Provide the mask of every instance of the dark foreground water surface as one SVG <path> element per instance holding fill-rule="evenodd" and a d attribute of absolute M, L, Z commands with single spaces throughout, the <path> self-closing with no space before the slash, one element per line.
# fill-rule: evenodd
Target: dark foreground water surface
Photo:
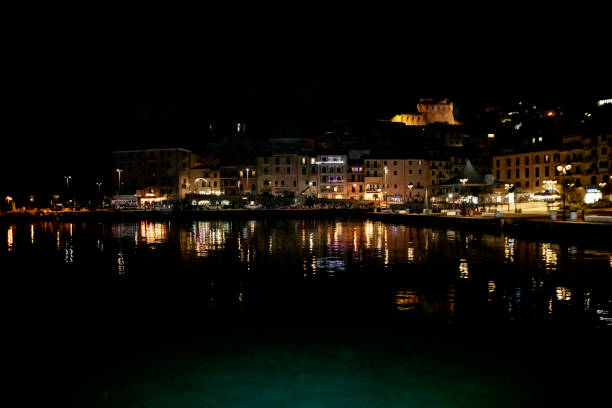
<path fill-rule="evenodd" d="M 612 315 L 612 253 L 603 236 L 601 248 L 584 247 L 576 236 L 575 245 L 517 239 L 509 236 L 420 228 L 359 220 L 324 219 L 320 220 L 281 220 L 113 223 L 42 223 L 1 225 L 0 259 L 2 270 L 7 362 L 10 384 L 25 405 L 32 398 L 78 406 L 229 406 L 382 406 L 559 406 L 569 402 L 583 404 L 605 394 L 610 374 Z"/>

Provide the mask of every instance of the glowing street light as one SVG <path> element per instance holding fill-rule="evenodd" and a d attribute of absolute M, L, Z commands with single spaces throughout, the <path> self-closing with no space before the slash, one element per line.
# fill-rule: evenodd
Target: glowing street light
<path fill-rule="evenodd" d="M 510 203 L 513 202 L 514 202 L 514 193 L 509 191 L 513 188 L 514 184 L 505 184 L 505 188 L 508 192 L 508 211 L 510 211 Z"/>
<path fill-rule="evenodd" d="M 573 186 L 573 182 L 571 185 L 567 183 L 567 177 L 570 173 L 571 167 L 570 163 L 565 165 L 558 165 L 556 168 L 563 187 L 563 221 L 567 220 L 566 219 L 565 211 L 566 193 L 567 188 Z"/>
<path fill-rule="evenodd" d="M 412 196 L 411 191 L 414 186 L 412 182 L 411 181 L 408 185 L 409 190 L 410 202 L 412 202 Z"/>
<path fill-rule="evenodd" d="M 603 195 L 603 191 L 604 187 L 608 184 L 605 182 L 601 182 L 599 183 L 600 191 L 601 193 L 602 191 L 602 197 L 604 197 Z"/>
<path fill-rule="evenodd" d="M 120 195 L 121 179 L 121 173 L 124 171 L 121 169 L 117 168 L 116 170 L 118 174 L 118 195 Z"/>
<path fill-rule="evenodd" d="M 73 177 L 69 176 L 64 176 L 65 180 L 66 180 L 67 190 L 69 190 L 69 180 Z"/>
<path fill-rule="evenodd" d="M 6 198 L 5 199 L 7 203 L 7 208 L 8 206 L 10 212 L 13 209 L 11 203 L 12 201 L 14 205 L 14 199 L 10 196 L 6 196 Z"/>
<path fill-rule="evenodd" d="M 386 165 L 384 168 L 384 186 L 385 190 L 383 195 L 383 199 L 386 205 L 387 198 L 386 197 L 388 192 L 387 183 L 387 177 L 388 169 Z"/>
<path fill-rule="evenodd" d="M 249 168 L 246 168 L 246 186 L 248 190 L 249 184 L 249 180 L 248 182 L 249 174 Z M 246 195 L 247 191 L 245 188 L 245 193 Z"/>

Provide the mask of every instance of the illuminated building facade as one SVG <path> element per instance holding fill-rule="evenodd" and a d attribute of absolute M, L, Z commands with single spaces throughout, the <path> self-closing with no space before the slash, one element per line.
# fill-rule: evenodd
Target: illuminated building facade
<path fill-rule="evenodd" d="M 299 192 L 303 190 L 302 186 L 298 187 L 298 162 L 301 162 L 301 158 L 296 154 L 274 154 L 257 158 L 257 167 L 256 172 L 258 193 L 261 195 L 286 196 L 294 196 Z"/>
<path fill-rule="evenodd" d="M 312 196 L 318 196 L 318 179 L 316 157 L 300 155 L 298 158 L 298 172 L 297 176 L 298 182 L 297 181 L 298 188 L 296 192 L 297 195 Z"/>
<path fill-rule="evenodd" d="M 559 165 L 571 165 L 568 175 L 569 181 L 577 188 L 595 189 L 601 187 L 599 183 L 608 183 L 610 179 L 612 140 L 612 135 L 599 135 L 587 136 L 583 134 L 575 134 L 563 137 L 562 149 L 544 150 L 520 153 L 510 153 L 499 155 L 493 157 L 493 166 L 494 176 L 498 180 L 514 184 L 524 192 L 535 192 L 542 191 L 545 180 L 555 180 L 559 174 L 555 168 Z"/>
<path fill-rule="evenodd" d="M 397 158 L 366 158 L 364 161 L 366 194 L 365 199 L 388 203 L 399 202 L 422 201 L 424 197 L 424 189 L 430 184 L 429 171 L 429 164 L 426 160 L 417 158 L 413 159 Z"/>
<path fill-rule="evenodd" d="M 363 161 L 362 160 L 351 162 L 347 168 L 347 198 L 353 200 L 363 200 L 365 196 L 365 173 L 363 165 Z"/>
<path fill-rule="evenodd" d="M 185 194 L 189 193 L 190 172 L 194 158 L 191 151 L 180 148 L 170 148 L 168 149 L 157 149 L 112 151 L 112 158 L 113 167 L 115 171 L 116 193 L 122 195 L 135 195 L 142 201 L 152 201 L 165 199 L 172 200 L 180 200 L 185 198 Z"/>
<path fill-rule="evenodd" d="M 348 198 L 347 183 L 347 155 L 318 155 L 315 162 L 318 167 L 319 185 L 318 198 L 340 199 L 344 199 Z"/>
<path fill-rule="evenodd" d="M 440 101 L 429 99 L 421 99 L 417 105 L 417 114 L 399 114 L 394 116 L 390 121 L 403 123 L 407 126 L 424 126 L 435 123 L 443 123 L 452 125 L 456 125 L 459 123 L 454 119 L 453 112 L 453 103 L 449 102 L 445 99 Z"/>
<path fill-rule="evenodd" d="M 244 165 L 238 166 L 238 195 L 257 195 L 257 177 L 256 164 Z"/>
<path fill-rule="evenodd" d="M 551 150 L 543 150 L 531 152 L 507 154 L 493 156 L 493 166 L 494 176 L 497 181 L 512 184 L 521 192 L 539 192 L 544 190 L 545 186 L 545 181 L 556 180 L 556 166 L 561 163 L 561 155 L 558 149 Z"/>
<path fill-rule="evenodd" d="M 220 172 L 217 168 L 209 166 L 198 166 L 191 169 L 190 178 L 190 193 L 202 195 L 218 195 L 222 193 L 220 187 L 221 185 Z"/>

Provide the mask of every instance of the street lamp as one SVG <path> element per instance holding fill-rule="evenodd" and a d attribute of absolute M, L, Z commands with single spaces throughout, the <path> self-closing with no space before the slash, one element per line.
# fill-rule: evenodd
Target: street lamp
<path fill-rule="evenodd" d="M 118 168 L 116 170 L 118 174 L 118 195 L 120 195 L 121 179 L 121 174 L 123 171 L 123 170 Z"/>
<path fill-rule="evenodd" d="M 69 181 L 71 178 L 71 176 L 64 176 L 65 180 L 66 180 L 67 190 L 69 190 Z"/>
<path fill-rule="evenodd" d="M 505 188 L 508 192 L 508 211 L 510 211 L 510 206 L 511 200 L 513 203 L 514 199 L 513 192 L 511 194 L 510 190 L 513 188 L 514 184 L 505 184 Z"/>
<path fill-rule="evenodd" d="M 563 221 L 567 220 L 566 219 L 565 210 L 566 195 L 566 191 L 569 186 L 567 182 L 567 175 L 568 175 L 570 171 L 572 166 L 569 164 L 565 164 L 567 165 L 560 165 L 556 167 L 559 176 L 561 180 L 561 182 L 563 189 Z"/>
<path fill-rule="evenodd" d="M 603 191 L 604 187 L 608 184 L 605 182 L 600 182 L 599 184 L 601 195 L 602 193 L 602 199 L 605 199 L 603 193 Z"/>
<path fill-rule="evenodd" d="M 412 182 L 411 181 L 408 185 L 409 191 L 410 202 L 412 203 L 412 196 L 411 191 L 414 186 Z"/>
<path fill-rule="evenodd" d="M 247 190 L 249 186 L 249 180 L 248 182 L 249 174 L 249 168 L 246 168 L 246 186 Z M 245 188 L 245 193 L 246 195 L 247 191 Z"/>
<path fill-rule="evenodd" d="M 387 199 L 386 197 L 388 192 L 387 185 L 387 177 L 388 169 L 386 165 L 384 168 L 384 188 L 385 190 L 383 195 L 383 199 L 386 206 Z"/>
<path fill-rule="evenodd" d="M 101 201 L 100 203 L 100 207 L 103 207 L 103 196 L 101 194 L 101 190 L 102 182 L 96 182 L 97 187 L 98 189 L 98 193 Z"/>
<path fill-rule="evenodd" d="M 12 211 L 12 207 L 11 202 L 14 201 L 12 197 L 10 196 L 6 196 L 6 200 L 8 209 L 10 211 Z"/>
<path fill-rule="evenodd" d="M 461 202 L 462 209 L 465 209 L 464 202 L 465 204 L 465 188 L 464 190 L 465 185 L 468 180 L 468 178 L 460 178 L 459 180 L 462 184 L 461 198 L 462 204 Z"/>

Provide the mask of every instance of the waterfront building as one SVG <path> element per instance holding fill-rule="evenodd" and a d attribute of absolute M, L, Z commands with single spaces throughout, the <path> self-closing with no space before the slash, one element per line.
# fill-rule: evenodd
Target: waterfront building
<path fill-rule="evenodd" d="M 189 191 L 190 171 L 196 156 L 189 150 L 178 148 L 162 149 L 126 150 L 112 152 L 112 164 L 115 172 L 116 194 L 121 195 L 135 195 L 139 200 L 141 205 L 145 203 L 167 200 L 182 200 Z"/>
<path fill-rule="evenodd" d="M 238 195 L 257 195 L 257 181 L 256 174 L 257 176 L 256 166 L 255 162 L 250 164 L 240 165 L 238 167 Z"/>
<path fill-rule="evenodd" d="M 297 187 L 296 194 L 304 196 L 318 196 L 318 179 L 316 159 L 316 156 L 301 155 L 298 158 Z"/>
<path fill-rule="evenodd" d="M 513 184 L 517 192 L 529 193 L 533 193 L 542 191 L 548 183 L 544 182 L 555 180 L 557 173 L 556 167 L 561 164 L 561 152 L 557 149 L 518 153 L 516 152 L 493 156 L 493 169 L 495 179 L 501 182 L 509 184 Z"/>
<path fill-rule="evenodd" d="M 600 183 L 608 183 L 610 179 L 612 136 L 603 134 L 588 136 L 584 134 L 573 134 L 562 137 L 562 148 L 557 149 L 517 152 L 504 152 L 493 157 L 493 168 L 495 178 L 500 181 L 515 185 L 521 191 L 527 193 L 534 193 L 543 191 L 549 183 L 545 182 L 556 180 L 559 175 L 556 167 L 560 165 L 572 165 L 567 174 L 567 182 L 578 188 L 583 188 L 588 190 L 601 188 Z"/>
<path fill-rule="evenodd" d="M 190 193 L 201 195 L 221 195 L 221 185 L 220 172 L 218 168 L 211 166 L 199 165 L 191 169 L 189 187 L 190 185 Z"/>
<path fill-rule="evenodd" d="M 318 170 L 319 185 L 318 198 L 340 199 L 344 199 L 348 198 L 347 183 L 347 155 L 334 154 L 328 155 L 318 155 L 315 162 Z"/>
<path fill-rule="evenodd" d="M 288 196 L 295 196 L 306 188 L 301 186 L 298 189 L 298 162 L 301 162 L 301 158 L 296 154 L 274 154 L 266 156 L 258 157 L 256 171 L 257 187 L 259 195 Z"/>
<path fill-rule="evenodd" d="M 225 165 L 219 167 L 220 179 L 220 191 L 222 195 L 227 195 L 231 196 L 238 195 L 239 187 L 239 170 L 237 165 Z"/>
<path fill-rule="evenodd" d="M 355 201 L 363 200 L 365 196 L 365 174 L 362 160 L 349 160 L 349 164 L 347 168 L 347 198 L 351 200 L 357 200 Z"/>

